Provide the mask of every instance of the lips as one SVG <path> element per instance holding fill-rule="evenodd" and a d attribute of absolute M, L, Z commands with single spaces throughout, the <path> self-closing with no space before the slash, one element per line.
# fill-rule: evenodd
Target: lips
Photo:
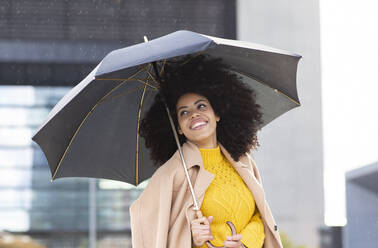
<path fill-rule="evenodd" d="M 200 129 L 206 125 L 207 125 L 208 122 L 204 120 L 198 119 L 199 120 L 195 120 L 191 122 L 190 129 L 192 130 L 196 130 Z"/>

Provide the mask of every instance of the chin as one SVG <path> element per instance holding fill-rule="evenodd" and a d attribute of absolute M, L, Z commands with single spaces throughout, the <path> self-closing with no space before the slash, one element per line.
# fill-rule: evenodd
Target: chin
<path fill-rule="evenodd" d="M 188 139 L 190 141 L 196 143 L 203 143 L 203 142 L 211 139 L 212 135 L 206 134 L 197 134 L 194 138 L 192 135 L 192 137 Z"/>

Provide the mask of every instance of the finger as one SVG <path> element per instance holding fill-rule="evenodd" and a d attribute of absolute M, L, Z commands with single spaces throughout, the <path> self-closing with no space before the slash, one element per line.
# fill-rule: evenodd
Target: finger
<path fill-rule="evenodd" d="M 211 231 L 208 229 L 203 229 L 205 230 L 201 229 L 194 229 L 191 231 L 195 234 L 207 234 L 211 235 Z"/>
<path fill-rule="evenodd" d="M 197 220 L 201 220 L 198 222 L 201 224 L 207 225 L 211 225 L 210 224 L 213 220 L 214 217 L 212 216 L 207 217 L 209 218 L 203 217 Z"/>
<path fill-rule="evenodd" d="M 212 235 L 211 232 L 207 231 L 208 230 L 204 231 L 200 230 L 198 231 L 197 231 L 193 234 L 200 235 L 210 235 L 211 236 Z"/>
<path fill-rule="evenodd" d="M 207 231 L 205 230 L 210 231 L 211 231 L 211 227 L 208 225 L 194 224 L 196 225 L 192 225 L 192 231 L 197 230 L 202 231 Z"/>
<path fill-rule="evenodd" d="M 203 234 L 201 233 L 211 234 L 211 230 L 209 228 L 203 229 L 200 227 L 198 228 L 193 228 L 192 231 L 194 233 L 198 233 Z"/>
<path fill-rule="evenodd" d="M 208 221 L 209 220 L 205 217 L 203 217 L 201 218 L 192 220 L 191 224 L 201 224 L 201 223 L 205 224 L 209 224 Z"/>
<path fill-rule="evenodd" d="M 211 235 L 204 235 L 206 236 L 201 236 L 201 241 L 209 241 L 214 239 L 215 238 Z"/>
<path fill-rule="evenodd" d="M 202 235 L 204 236 L 193 237 L 194 240 L 196 240 L 196 243 L 202 243 L 209 240 L 213 240 L 214 239 L 213 236 L 209 235 Z"/>
<path fill-rule="evenodd" d="M 202 217 L 204 218 L 203 221 L 204 222 L 200 222 L 205 225 L 210 225 L 209 221 L 206 217 Z"/>
<path fill-rule="evenodd" d="M 206 217 L 200 217 L 202 218 L 193 219 L 191 223 L 200 223 L 206 220 Z"/>
<path fill-rule="evenodd" d="M 237 235 L 230 236 L 226 236 L 226 240 L 233 241 L 238 241 L 242 239 L 242 235 L 240 234 L 235 234 Z"/>
<path fill-rule="evenodd" d="M 225 241 L 224 244 L 225 247 L 230 248 L 237 248 L 241 246 L 241 242 L 239 241 Z"/>
<path fill-rule="evenodd" d="M 213 216 L 209 216 L 208 218 L 209 224 L 213 221 L 214 217 Z"/>

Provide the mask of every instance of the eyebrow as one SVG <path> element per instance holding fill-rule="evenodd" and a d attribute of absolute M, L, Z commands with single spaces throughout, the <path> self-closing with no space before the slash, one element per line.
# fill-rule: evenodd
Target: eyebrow
<path fill-rule="evenodd" d="M 204 99 L 200 99 L 198 100 L 193 104 L 195 105 L 200 102 L 203 101 L 208 102 Z M 177 112 L 179 112 L 180 109 L 186 108 L 189 106 L 182 106 L 178 108 Z"/>

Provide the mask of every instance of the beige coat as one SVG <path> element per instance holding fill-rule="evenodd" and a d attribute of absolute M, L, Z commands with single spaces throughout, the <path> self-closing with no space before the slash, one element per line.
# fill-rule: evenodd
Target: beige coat
<path fill-rule="evenodd" d="M 132 239 L 133 248 L 188 248 L 192 247 L 190 224 L 195 217 L 194 205 L 182 165 L 178 150 L 170 159 L 155 172 L 144 191 L 140 196 L 130 207 Z M 223 153 L 231 163 L 242 178 L 254 196 L 256 204 L 260 212 L 264 224 L 265 236 L 264 248 L 282 248 L 282 246 L 277 227 L 265 198 L 265 194 L 261 184 L 259 173 L 255 164 L 251 157 L 247 155 L 241 157 L 240 162 L 235 162 L 223 146 L 220 146 Z M 204 169 L 200 152 L 195 144 L 188 142 L 183 145 L 182 149 L 194 189 L 199 206 L 201 205 L 206 190 L 215 176 Z"/>

